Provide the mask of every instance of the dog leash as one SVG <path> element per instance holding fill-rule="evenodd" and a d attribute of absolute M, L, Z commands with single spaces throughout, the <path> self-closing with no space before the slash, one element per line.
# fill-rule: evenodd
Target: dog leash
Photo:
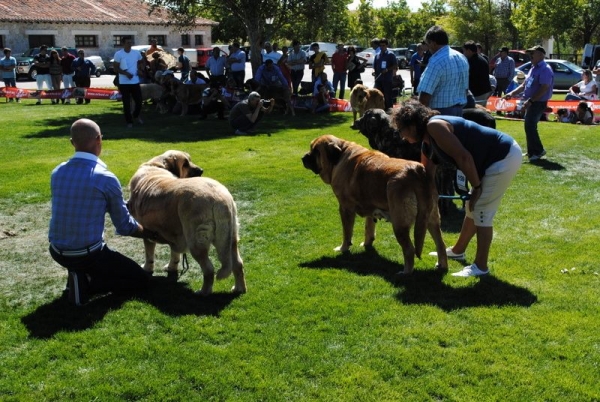
<path fill-rule="evenodd" d="M 187 258 L 187 254 L 185 253 L 183 254 L 182 263 L 182 270 L 180 276 L 179 274 L 179 278 L 183 276 L 189 269 L 189 264 Z"/>
<path fill-rule="evenodd" d="M 464 201 L 466 201 L 470 199 L 470 195 L 438 195 L 438 198 L 445 199 L 458 199 Z"/>

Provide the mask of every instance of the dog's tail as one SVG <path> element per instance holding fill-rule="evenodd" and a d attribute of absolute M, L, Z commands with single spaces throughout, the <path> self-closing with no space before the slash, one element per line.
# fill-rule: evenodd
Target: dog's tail
<path fill-rule="evenodd" d="M 229 199 L 225 202 L 221 204 L 215 205 L 216 228 L 215 245 L 221 265 L 216 275 L 217 279 L 224 279 L 230 276 L 232 271 L 236 272 L 243 269 L 243 263 L 239 254 L 238 246 L 239 238 L 239 231 L 237 215 L 237 209 L 233 198 L 229 194 Z"/>
<path fill-rule="evenodd" d="M 416 172 L 420 176 L 418 182 L 420 184 L 415 187 L 415 195 L 417 199 L 417 212 L 414 230 L 415 254 L 420 260 L 424 244 L 425 237 L 426 235 L 430 212 L 431 213 L 433 201 L 424 167 L 420 166 Z"/>

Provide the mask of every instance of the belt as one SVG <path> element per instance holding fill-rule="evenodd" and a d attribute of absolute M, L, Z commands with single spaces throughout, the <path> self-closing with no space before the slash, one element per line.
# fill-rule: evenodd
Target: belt
<path fill-rule="evenodd" d="M 103 248 L 104 243 L 102 240 L 94 244 L 85 248 L 77 250 L 61 250 L 55 247 L 54 245 L 50 244 L 51 248 L 56 252 L 62 256 L 69 257 L 76 257 L 85 256 L 93 253 Z"/>

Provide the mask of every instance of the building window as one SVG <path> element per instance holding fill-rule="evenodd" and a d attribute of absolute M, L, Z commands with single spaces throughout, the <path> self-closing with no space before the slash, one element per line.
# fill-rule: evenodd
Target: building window
<path fill-rule="evenodd" d="M 181 37 L 181 45 L 182 47 L 189 46 L 190 44 L 190 35 L 186 34 L 182 34 Z"/>
<path fill-rule="evenodd" d="M 30 48 L 39 47 L 42 45 L 46 45 L 50 47 L 54 47 L 55 45 L 54 35 L 29 35 L 28 39 L 29 41 L 29 46 Z"/>
<path fill-rule="evenodd" d="M 75 35 L 75 46 L 78 48 L 94 47 L 98 47 L 97 42 L 97 36 L 93 35 Z"/>
<path fill-rule="evenodd" d="M 149 44 L 152 40 L 156 40 L 157 41 L 157 45 L 162 46 L 166 46 L 166 35 L 149 35 L 148 38 L 148 42 Z"/>
<path fill-rule="evenodd" d="M 203 35 L 195 35 L 195 46 L 203 46 L 204 44 L 204 42 Z"/>
<path fill-rule="evenodd" d="M 123 47 L 124 41 L 127 39 L 132 39 L 132 44 L 135 44 L 135 42 L 134 38 L 130 35 L 114 35 L 113 38 L 113 46 L 116 47 Z"/>

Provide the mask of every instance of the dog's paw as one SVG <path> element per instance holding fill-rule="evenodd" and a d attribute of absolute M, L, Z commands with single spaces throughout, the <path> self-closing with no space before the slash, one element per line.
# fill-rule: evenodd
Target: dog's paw
<path fill-rule="evenodd" d="M 175 271 L 169 270 L 171 271 L 167 271 L 167 279 L 172 282 L 177 282 L 178 278 L 178 272 L 176 269 Z"/>
<path fill-rule="evenodd" d="M 350 247 L 349 246 L 341 245 L 339 246 L 334 248 L 334 251 L 339 252 L 345 253 L 348 252 Z"/>

